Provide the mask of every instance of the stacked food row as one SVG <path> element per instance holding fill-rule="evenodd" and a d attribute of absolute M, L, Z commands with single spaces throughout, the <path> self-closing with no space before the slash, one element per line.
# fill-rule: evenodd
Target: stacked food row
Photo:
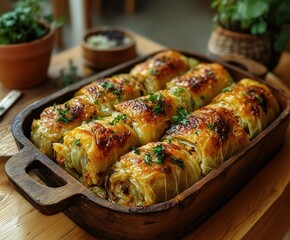
<path fill-rule="evenodd" d="M 189 59 L 175 51 L 164 51 L 154 56 L 146 61 L 135 66 L 129 73 L 121 74 L 95 81 L 85 86 L 78 91 L 73 98 L 62 104 L 56 104 L 45 109 L 41 114 L 39 119 L 35 119 L 32 124 L 31 135 L 32 142 L 45 154 L 52 158 L 55 156 L 51 145 L 56 142 L 62 142 L 65 133 L 79 126 L 83 123 L 96 119 L 100 117 L 110 116 L 114 110 L 114 105 L 118 103 L 154 92 L 165 88 L 166 82 L 179 75 L 187 71 L 190 67 Z"/>
<path fill-rule="evenodd" d="M 125 206 L 140 206 L 149 205 L 169 200 L 191 186 L 211 171 L 219 166 L 227 159 L 235 153 L 245 147 L 247 143 L 273 121 L 279 113 L 279 105 L 268 87 L 256 81 L 248 79 L 243 79 L 238 83 L 229 87 L 224 89 L 223 92 L 213 99 L 212 103 L 186 116 L 179 124 L 174 126 L 168 130 L 163 138 L 163 141 L 151 142 L 121 157 L 119 161 L 115 163 L 109 172 L 109 176 L 106 184 L 106 188 L 109 195 L 109 200 Z"/>
<path fill-rule="evenodd" d="M 33 121 L 31 139 L 46 155 L 53 156 L 55 151 L 57 162 L 86 186 L 93 190 L 98 195 L 125 206 L 135 206 L 153 204 L 170 199 L 196 182 L 242 147 L 274 119 L 279 111 L 278 104 L 266 86 L 251 80 L 244 80 L 235 85 L 227 72 L 221 65 L 214 63 L 203 63 L 191 68 L 189 59 L 177 52 L 165 51 L 135 66 L 129 73 L 98 80 L 84 87 L 76 93 L 75 97 L 63 104 L 55 105 L 44 110 L 38 120 Z M 224 89 L 223 93 L 216 97 L 210 105 L 194 112 L 193 111 L 209 103 Z"/>

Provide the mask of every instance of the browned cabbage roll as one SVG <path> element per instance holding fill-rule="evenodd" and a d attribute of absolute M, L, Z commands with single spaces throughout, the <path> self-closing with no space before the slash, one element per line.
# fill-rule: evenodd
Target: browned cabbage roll
<path fill-rule="evenodd" d="M 139 148 L 121 157 L 120 161 L 113 165 L 109 172 L 109 179 L 106 184 L 106 189 L 107 189 L 110 201 L 126 206 L 140 206 L 153 204 L 168 200 L 192 185 L 201 178 L 201 170 L 195 153 L 191 154 L 187 151 L 183 150 L 179 145 L 173 143 L 163 142 L 153 142 Z"/>
<path fill-rule="evenodd" d="M 164 132 L 171 124 L 172 117 L 177 114 L 178 108 L 184 108 L 188 105 L 187 102 L 182 102 L 181 99 L 171 94 L 167 90 L 162 90 L 155 93 L 150 94 L 150 95 L 126 101 L 122 103 L 115 105 L 116 110 L 120 113 L 125 114 L 130 120 L 133 128 L 137 134 L 142 145 L 147 143 L 151 141 L 156 141 L 160 139 Z"/>
<path fill-rule="evenodd" d="M 122 155 L 128 152 L 132 146 L 136 146 L 140 145 L 137 135 L 130 127 L 127 123 L 127 119 L 125 115 L 114 114 L 101 120 L 96 120 L 80 126 L 70 131 L 64 136 L 63 143 L 54 143 L 54 149 L 56 153 L 56 159 L 60 165 L 63 165 L 72 175 L 76 175 L 83 184 L 87 186 L 94 185 L 100 186 L 103 182 L 104 177 L 109 167 Z"/>
<path fill-rule="evenodd" d="M 222 107 L 226 108 L 233 113 L 239 123 L 245 130 L 249 134 L 249 138 L 251 139 L 261 132 L 267 126 L 274 120 L 279 113 L 279 106 L 277 101 L 268 87 L 260 82 L 249 79 L 244 79 L 234 85 L 223 90 L 223 93 L 217 96 L 213 101 L 213 105 L 218 107 Z"/>
<path fill-rule="evenodd" d="M 226 86 L 229 86 L 234 83 L 230 75 L 225 68 L 221 65 L 217 63 L 200 63 L 192 69 L 184 74 L 173 79 L 167 83 L 166 88 L 170 89 L 178 87 L 179 91 L 186 91 L 190 93 L 191 99 L 191 111 L 195 110 L 211 102 L 213 97 L 218 95 Z"/>
<path fill-rule="evenodd" d="M 136 65 L 130 72 L 131 75 L 136 78 L 139 82 L 143 83 L 148 92 L 155 92 L 159 90 L 164 89 L 166 82 L 190 69 L 188 58 L 176 51 L 167 50 L 159 53 L 155 55 L 151 58 L 146 61 Z"/>
<path fill-rule="evenodd" d="M 224 162 L 228 158 L 245 146 L 248 142 L 248 138 L 246 133 L 243 128 L 239 126 L 231 112 L 224 108 L 213 108 L 209 105 L 194 112 L 188 116 L 183 124 L 180 124 L 173 127 L 167 132 L 164 138 L 174 142 L 178 142 L 185 149 L 190 152 L 196 152 L 198 157 L 202 171 L 202 174 L 205 175 L 212 170 L 216 168 Z"/>
<path fill-rule="evenodd" d="M 34 119 L 32 124 L 31 133 L 31 140 L 42 152 L 51 157 L 53 157 L 52 143 L 57 142 L 62 142 L 62 139 L 65 133 L 80 125 L 85 121 L 90 121 L 98 117 L 110 116 L 114 110 L 114 104 L 118 103 L 122 101 L 138 97 L 143 94 L 144 90 L 141 84 L 137 82 L 134 78 L 127 74 L 121 74 L 109 78 L 101 79 L 83 87 L 77 92 L 75 97 L 62 104 L 55 105 L 47 108 L 40 114 L 40 119 Z"/>
<path fill-rule="evenodd" d="M 209 64 L 205 63 L 198 65 L 193 69 L 174 79 L 167 85 L 167 89 L 152 93 L 148 96 L 141 97 L 120 103 L 120 104 L 115 105 L 115 109 L 119 112 L 127 115 L 132 122 L 132 125 L 138 136 L 142 145 L 152 141 L 158 141 L 163 134 L 165 130 L 171 126 L 173 116 L 178 115 L 195 110 L 203 106 L 211 100 L 226 87 L 231 85 L 233 81 L 231 77 L 225 69 L 219 64 Z"/>

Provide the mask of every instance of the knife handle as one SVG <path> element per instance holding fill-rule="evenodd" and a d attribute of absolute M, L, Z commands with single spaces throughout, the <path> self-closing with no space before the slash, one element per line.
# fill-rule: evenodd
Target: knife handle
<path fill-rule="evenodd" d="M 0 117 L 6 112 L 17 99 L 21 96 L 21 92 L 17 90 L 13 90 L 11 91 L 1 100 L 0 105 Z"/>

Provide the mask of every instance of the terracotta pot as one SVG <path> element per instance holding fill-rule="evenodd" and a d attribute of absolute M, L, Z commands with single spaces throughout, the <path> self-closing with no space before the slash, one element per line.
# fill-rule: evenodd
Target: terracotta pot
<path fill-rule="evenodd" d="M 280 55 L 274 52 L 273 47 L 271 36 L 267 35 L 254 35 L 236 32 L 231 31 L 218 26 L 212 33 L 209 40 L 208 45 L 208 50 L 209 54 L 217 57 L 221 57 L 233 53 L 252 59 L 263 64 L 269 69 L 273 69 L 278 62 Z"/>
<path fill-rule="evenodd" d="M 21 89 L 29 88 L 39 84 L 46 80 L 48 67 L 50 62 L 51 54 L 53 47 L 53 40 L 55 31 L 51 30 L 47 35 L 40 39 L 25 43 L 6 45 L 0 45 L 0 81 L 4 87 L 8 88 Z"/>

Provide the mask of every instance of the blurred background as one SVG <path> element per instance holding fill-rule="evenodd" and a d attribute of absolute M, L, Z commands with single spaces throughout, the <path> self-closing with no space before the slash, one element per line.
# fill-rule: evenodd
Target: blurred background
<path fill-rule="evenodd" d="M 212 29 L 212 18 L 214 13 L 210 6 L 210 0 L 201 0 L 197 1 L 191 0 L 182 0 L 178 1 L 174 0 L 44 0 L 45 6 L 48 12 L 52 12 L 57 16 L 63 16 L 65 19 L 65 23 L 59 32 L 56 45 L 56 52 L 64 50 L 80 43 L 83 32 L 88 28 L 104 25 L 117 25 L 122 26 L 151 39 L 168 47 L 186 49 L 201 53 L 206 53 L 208 39 Z M 0 7 L 5 10 L 11 5 L 12 0 L 0 0 Z"/>

